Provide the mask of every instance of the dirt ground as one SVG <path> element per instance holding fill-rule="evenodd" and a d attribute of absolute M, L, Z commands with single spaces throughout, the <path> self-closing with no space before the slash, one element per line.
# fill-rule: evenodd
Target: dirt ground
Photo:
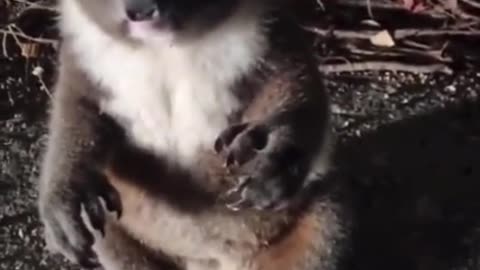
<path fill-rule="evenodd" d="M 357 270 L 370 269 L 408 270 L 479 269 L 480 241 L 480 166 L 480 68 L 471 67 L 448 75 L 432 74 L 426 75 L 401 72 L 365 72 L 333 74 L 326 77 L 326 83 L 332 98 L 335 129 L 340 139 L 336 167 L 354 186 L 357 225 L 354 232 L 353 258 L 348 268 Z M 38 55 L 29 59 L 23 58 L 13 41 L 9 39 L 8 56 L 0 56 L 0 270 L 22 269 L 77 269 L 57 257 L 45 252 L 35 204 L 37 196 L 35 188 L 38 171 L 38 158 L 46 136 L 45 119 L 49 101 L 49 90 L 41 87 L 42 83 L 32 72 L 42 66 L 45 85 L 51 86 L 55 55 L 55 51 L 44 45 Z M 2 21 L 2 0 L 0 0 L 0 25 Z"/>

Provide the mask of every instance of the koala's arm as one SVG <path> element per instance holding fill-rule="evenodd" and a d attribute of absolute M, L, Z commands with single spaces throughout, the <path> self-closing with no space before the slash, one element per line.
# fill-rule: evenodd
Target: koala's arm
<path fill-rule="evenodd" d="M 328 162 L 329 151 L 328 140 L 330 135 L 328 98 L 319 77 L 312 67 L 287 63 L 283 67 L 279 64 L 269 71 L 256 89 L 257 93 L 243 115 L 243 119 L 239 124 L 231 126 L 220 135 L 215 144 L 216 152 L 225 153 L 227 166 L 236 165 L 238 174 L 243 176 L 241 180 L 228 194 L 240 194 L 240 199 L 229 205 L 233 209 L 242 208 L 246 205 L 261 209 L 270 208 L 282 208 L 291 202 L 293 198 L 303 186 L 313 179 L 315 175 L 321 177 L 318 167 L 327 166 L 319 163 Z"/>
<path fill-rule="evenodd" d="M 108 131 L 107 124 L 100 114 L 94 101 L 88 94 L 91 86 L 86 78 L 72 68 L 68 61 L 64 61 L 61 66 L 54 95 L 49 125 L 49 135 L 46 149 L 41 166 L 39 184 L 39 212 L 45 227 L 46 240 L 48 245 L 71 260 L 84 266 L 94 266 L 98 264 L 91 248 L 93 237 L 83 222 L 80 214 L 83 206 L 93 227 L 102 231 L 105 219 L 102 206 L 98 198 L 103 198 L 110 210 L 118 210 L 118 199 L 108 184 L 97 169 L 102 158 L 102 153 L 106 153 Z"/>
<path fill-rule="evenodd" d="M 297 69 L 280 71 L 271 78 L 265 85 L 263 91 L 263 95 L 270 100 L 270 107 L 264 115 L 265 120 L 263 120 L 272 132 L 270 136 L 272 139 L 286 140 L 286 145 L 294 147 L 297 151 L 301 151 L 306 159 L 312 159 L 320 149 L 328 133 L 330 123 L 329 100 L 323 85 L 316 72 L 307 66 L 302 66 Z"/>
<path fill-rule="evenodd" d="M 60 77 L 56 87 L 53 99 L 52 110 L 49 125 L 49 133 L 46 152 L 43 161 L 40 180 L 40 194 L 43 198 L 50 191 L 50 187 L 59 185 L 64 181 L 69 181 L 72 177 L 78 173 L 78 165 L 90 162 L 90 159 L 93 155 L 98 140 L 98 136 L 95 132 L 95 125 L 97 125 L 99 120 L 95 112 L 90 108 L 81 103 L 82 97 L 80 91 L 75 88 L 83 87 L 76 82 L 71 82 L 66 77 L 70 77 L 69 75 L 61 74 L 65 72 L 60 72 Z"/>

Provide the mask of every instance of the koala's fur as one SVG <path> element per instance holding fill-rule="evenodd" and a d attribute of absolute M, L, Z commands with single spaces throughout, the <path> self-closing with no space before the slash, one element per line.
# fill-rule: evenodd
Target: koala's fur
<path fill-rule="evenodd" d="M 348 212 L 335 184 L 323 193 L 316 192 L 325 184 L 322 177 L 327 173 L 333 145 L 330 132 L 328 99 L 311 59 L 311 53 L 303 47 L 301 31 L 290 17 L 283 1 L 257 0 L 209 0 L 200 4 L 192 0 L 160 1 L 169 3 L 179 15 L 171 31 L 134 37 L 130 36 L 123 15 L 126 2 L 139 0 L 65 0 L 60 2 L 62 43 L 59 70 L 50 124 L 50 136 L 41 171 L 39 209 L 45 225 L 47 242 L 71 260 L 87 267 L 101 265 L 107 270 L 166 269 L 217 269 L 221 270 L 266 269 L 304 270 L 311 269 L 336 269 L 348 238 Z M 118 213 L 118 217 L 104 213 L 105 208 Z M 95 234 L 95 229 L 100 230 L 104 235 Z"/>

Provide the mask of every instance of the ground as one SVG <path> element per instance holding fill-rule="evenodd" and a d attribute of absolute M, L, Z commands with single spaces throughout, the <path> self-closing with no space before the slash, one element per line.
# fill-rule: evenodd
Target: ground
<path fill-rule="evenodd" d="M 480 158 L 480 68 L 474 65 L 450 74 L 416 74 L 404 72 L 377 71 L 334 74 L 329 74 L 325 81 L 332 99 L 335 130 L 340 139 L 335 166 L 353 186 L 357 224 L 354 231 L 353 258 L 350 269 L 417 269 L 421 270 L 462 269 L 477 269 L 480 265 L 477 260 L 480 254 L 480 198 L 479 194 Z M 0 269 L 77 269 L 58 257 L 45 252 L 36 206 L 37 193 L 35 189 L 38 172 L 38 161 L 46 136 L 46 122 L 55 61 L 55 50 L 43 45 L 39 53 L 28 59 L 21 55 L 14 42 L 9 39 L 8 55 L 0 56 L 0 248 Z M 0 0 L 0 23 L 5 18 Z M 38 76 L 38 66 L 42 68 L 44 76 Z"/>

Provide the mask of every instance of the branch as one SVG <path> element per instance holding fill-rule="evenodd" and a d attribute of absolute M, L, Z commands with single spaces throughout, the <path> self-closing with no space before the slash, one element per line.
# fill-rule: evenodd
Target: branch
<path fill-rule="evenodd" d="M 438 72 L 448 74 L 453 74 L 453 72 L 450 68 L 445 65 L 441 64 L 423 65 L 413 65 L 396 62 L 391 62 L 373 61 L 371 62 L 362 62 L 342 64 L 327 64 L 319 66 L 319 71 L 325 74 L 333 73 L 346 72 L 352 72 L 370 70 L 374 70 L 378 71 L 383 70 L 388 71 L 401 71 L 415 73 L 431 73 Z"/>
<path fill-rule="evenodd" d="M 28 9 L 40 9 L 49 11 L 54 12 L 58 12 L 58 8 L 54 6 L 40 5 L 42 4 L 34 3 L 30 2 L 26 0 L 12 0 L 15 2 L 19 3 L 24 4 L 27 6 L 26 9 L 22 10 L 22 12 L 23 12 Z"/>
<path fill-rule="evenodd" d="M 475 8 L 480 9 L 480 3 L 476 2 L 472 0 L 459 0 L 465 4 Z"/>
<path fill-rule="evenodd" d="M 480 30 L 445 30 L 423 29 L 401 29 L 397 30 L 394 30 L 392 36 L 396 39 L 402 39 L 410 37 L 431 36 L 471 36 L 480 37 Z M 308 27 L 303 27 L 304 30 L 308 31 L 323 37 L 334 36 L 338 38 L 353 39 L 370 39 L 374 35 L 378 33 L 379 31 L 366 30 L 362 31 L 340 30 L 329 30 L 323 29 L 316 27 L 310 27 L 306 26 Z"/>
<path fill-rule="evenodd" d="M 10 30 L 0 29 L 0 34 L 5 35 L 11 35 L 15 37 L 20 37 L 30 41 L 42 44 L 51 45 L 55 47 L 58 43 L 58 41 L 54 39 L 43 38 L 33 37 L 28 35 L 21 31 L 16 31 Z"/>

